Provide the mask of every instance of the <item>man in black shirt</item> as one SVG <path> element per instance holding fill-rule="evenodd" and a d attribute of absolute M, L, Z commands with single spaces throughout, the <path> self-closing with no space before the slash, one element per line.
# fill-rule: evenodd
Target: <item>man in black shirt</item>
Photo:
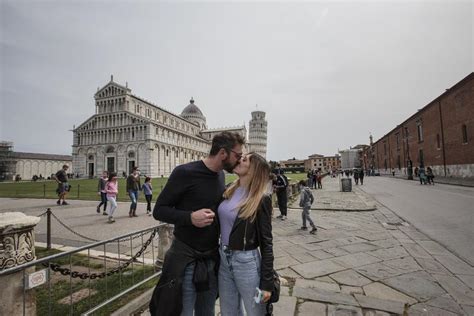
<path fill-rule="evenodd" d="M 287 218 L 287 193 L 288 181 L 287 177 L 283 174 L 283 170 L 282 169 L 278 169 L 276 180 L 274 182 L 274 187 L 276 191 L 278 204 L 280 212 L 280 215 L 276 217 L 282 220 L 286 220 Z"/>
<path fill-rule="evenodd" d="M 238 133 L 222 132 L 213 138 L 209 156 L 202 160 L 188 163 L 175 168 L 169 178 L 155 205 L 153 214 L 155 219 L 169 223 L 174 224 L 174 240 L 165 257 L 161 278 L 154 292 L 150 305 L 150 315 L 158 315 L 207 316 L 214 315 L 214 308 L 217 295 L 217 271 L 219 227 L 215 218 L 215 214 L 225 188 L 225 180 L 223 170 L 231 172 L 238 163 L 242 155 L 242 146 L 246 140 Z"/>
<path fill-rule="evenodd" d="M 59 198 L 57 202 L 57 205 L 61 205 L 61 200 L 63 200 L 62 205 L 68 205 L 68 204 L 65 200 L 66 196 L 69 191 L 69 187 L 68 180 L 67 171 L 69 167 L 68 165 L 63 165 L 62 169 L 57 172 L 54 176 L 54 178 L 58 184 L 57 193 L 58 191 Z"/>

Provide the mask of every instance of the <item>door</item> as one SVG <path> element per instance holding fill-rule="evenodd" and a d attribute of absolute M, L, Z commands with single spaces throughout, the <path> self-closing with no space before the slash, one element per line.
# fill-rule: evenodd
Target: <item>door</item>
<path fill-rule="evenodd" d="M 128 174 L 131 174 L 132 171 L 135 166 L 135 161 L 133 160 L 131 161 L 129 161 L 128 166 Z"/>
<path fill-rule="evenodd" d="M 115 172 L 115 157 L 107 157 L 107 171 L 110 172 Z"/>
<path fill-rule="evenodd" d="M 89 178 L 92 178 L 94 175 L 94 163 L 89 163 L 88 166 L 88 174 Z"/>

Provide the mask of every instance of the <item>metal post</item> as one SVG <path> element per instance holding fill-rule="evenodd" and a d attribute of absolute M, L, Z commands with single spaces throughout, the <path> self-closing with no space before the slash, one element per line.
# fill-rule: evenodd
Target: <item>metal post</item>
<path fill-rule="evenodd" d="M 52 209 L 48 208 L 46 213 L 47 217 L 47 248 L 48 250 L 51 249 L 51 210 Z"/>

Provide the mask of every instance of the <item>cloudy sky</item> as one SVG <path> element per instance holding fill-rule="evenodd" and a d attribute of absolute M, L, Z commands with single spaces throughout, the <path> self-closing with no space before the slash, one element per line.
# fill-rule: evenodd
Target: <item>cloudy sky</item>
<path fill-rule="evenodd" d="M 93 93 L 110 80 L 110 74 L 120 84 L 127 82 L 134 93 L 179 115 L 192 95 L 207 118 L 208 126 L 213 128 L 248 124 L 250 112 L 256 108 L 266 111 L 268 120 L 268 157 L 274 161 L 293 157 L 304 158 L 313 153 L 331 155 L 344 148 L 368 142 L 369 132 L 377 139 L 474 70 L 473 1 L 385 1 L 244 3 L 238 2 L 172 2 L 160 3 L 129 1 L 0 1 L 1 44 L 0 67 L 0 139 L 13 141 L 17 151 L 71 154 L 72 129 L 95 113 Z"/>

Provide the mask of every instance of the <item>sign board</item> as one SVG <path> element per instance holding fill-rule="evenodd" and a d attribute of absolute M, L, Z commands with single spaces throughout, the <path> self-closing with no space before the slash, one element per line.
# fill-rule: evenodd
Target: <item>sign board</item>
<path fill-rule="evenodd" d="M 46 268 L 27 275 L 25 281 L 25 285 L 26 289 L 31 289 L 40 285 L 44 284 L 48 280 L 49 274 L 49 270 L 50 269 Z"/>

